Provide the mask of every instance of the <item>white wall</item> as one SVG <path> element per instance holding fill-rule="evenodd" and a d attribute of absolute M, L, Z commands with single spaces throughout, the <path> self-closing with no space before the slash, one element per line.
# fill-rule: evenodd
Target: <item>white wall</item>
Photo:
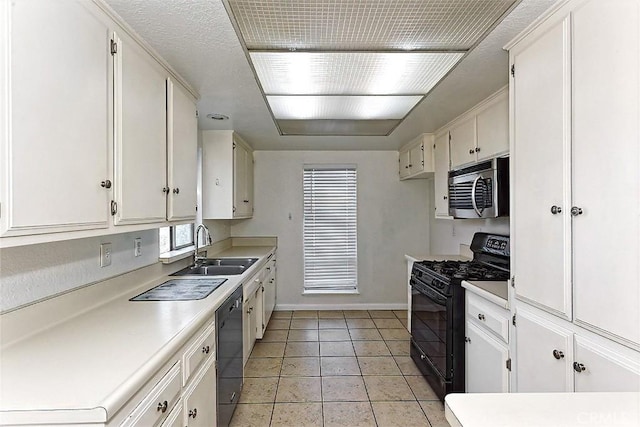
<path fill-rule="evenodd" d="M 394 151 L 339 151 L 255 151 L 255 212 L 252 220 L 234 222 L 231 228 L 231 236 L 278 236 L 278 272 L 277 305 L 282 308 L 305 305 L 316 306 L 377 308 L 406 305 L 406 268 L 404 253 L 428 253 L 429 238 L 428 225 L 429 201 L 432 193 L 425 180 L 398 181 L 398 153 Z M 358 269 L 359 295 L 302 295 L 303 280 L 302 227 L 302 176 L 304 163 L 352 163 L 357 165 L 358 193 Z"/>
<path fill-rule="evenodd" d="M 453 220 L 443 219 L 435 219 L 435 215 L 431 214 L 429 217 L 430 241 L 431 255 L 440 255 L 459 254 L 460 249 L 460 244 L 470 245 L 473 235 L 477 232 L 486 232 L 498 234 L 509 235 L 509 218 L 507 217 L 488 219 L 457 219 Z M 433 180 L 429 180 L 430 193 L 433 194 Z M 430 211 L 433 212 L 433 201 L 431 201 L 431 206 Z"/>
<path fill-rule="evenodd" d="M 129 233 L 32 245 L 2 249 L 0 253 L 0 312 L 6 311 L 112 277 L 158 262 L 159 249 L 158 244 L 158 229 Z M 100 243 L 112 243 L 112 265 L 100 268 Z M 134 258 L 134 238 L 142 238 L 142 255 Z"/>

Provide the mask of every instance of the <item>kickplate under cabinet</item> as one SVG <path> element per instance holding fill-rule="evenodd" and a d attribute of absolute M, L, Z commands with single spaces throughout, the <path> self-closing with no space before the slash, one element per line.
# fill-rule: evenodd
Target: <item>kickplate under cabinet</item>
<path fill-rule="evenodd" d="M 206 298 L 216 289 L 228 280 L 220 277 L 215 279 L 172 279 L 142 293 L 129 300 L 132 301 L 179 301 L 198 300 Z"/>

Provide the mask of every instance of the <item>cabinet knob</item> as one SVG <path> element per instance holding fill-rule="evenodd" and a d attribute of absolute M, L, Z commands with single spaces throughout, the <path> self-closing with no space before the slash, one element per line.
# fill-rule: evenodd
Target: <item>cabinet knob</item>
<path fill-rule="evenodd" d="M 583 209 L 575 206 L 571 208 L 571 212 L 570 210 L 572 216 L 577 216 L 583 214 Z"/>
<path fill-rule="evenodd" d="M 565 357 L 563 352 L 556 349 L 554 349 L 552 355 L 553 353 L 554 358 L 558 360 L 563 358 Z"/>
<path fill-rule="evenodd" d="M 469 154 L 474 154 L 475 150 L 474 149 L 470 149 L 469 152 Z"/>
<path fill-rule="evenodd" d="M 179 194 L 180 191 L 179 188 L 175 188 L 173 191 L 174 194 Z"/>
<path fill-rule="evenodd" d="M 112 185 L 112 182 L 110 180 L 106 180 L 101 182 L 101 187 L 108 189 L 110 189 Z"/>
<path fill-rule="evenodd" d="M 162 192 L 166 194 L 170 192 L 170 188 L 165 186 L 164 188 L 163 186 Z"/>
<path fill-rule="evenodd" d="M 470 343 L 471 341 L 472 340 L 468 337 L 465 337 L 465 342 Z"/>
<path fill-rule="evenodd" d="M 158 403 L 157 407 L 157 411 L 159 411 L 163 413 L 165 413 L 168 408 L 168 403 L 165 399 L 165 401 Z"/>
<path fill-rule="evenodd" d="M 188 417 L 193 417 L 191 418 L 195 419 L 197 415 L 197 408 L 192 409 L 194 410 L 189 410 L 188 415 Z"/>
<path fill-rule="evenodd" d="M 405 169 L 408 169 L 410 167 L 407 165 L 406 164 Z"/>
<path fill-rule="evenodd" d="M 573 365 L 573 369 L 578 373 L 580 373 L 586 370 L 586 368 L 583 364 L 576 362 L 574 362 Z"/>
<path fill-rule="evenodd" d="M 475 152 L 480 152 L 481 148 L 480 147 L 476 147 L 475 150 Z"/>
<path fill-rule="evenodd" d="M 420 357 L 421 360 L 425 360 L 426 358 L 427 357 L 423 354 L 421 354 Z"/>
<path fill-rule="evenodd" d="M 408 167 L 410 168 L 414 165 L 411 164 L 409 164 Z"/>
<path fill-rule="evenodd" d="M 446 200 L 449 198 L 447 196 L 443 196 L 443 199 Z"/>
<path fill-rule="evenodd" d="M 479 315 L 478 313 L 478 319 L 484 321 L 485 319 L 485 315 L 480 313 Z"/>
<path fill-rule="evenodd" d="M 249 203 L 249 200 L 243 200 L 244 203 Z"/>
<path fill-rule="evenodd" d="M 202 348 L 202 352 L 205 354 L 209 354 L 210 350 L 210 346 L 207 345 Z"/>
<path fill-rule="evenodd" d="M 562 208 L 559 206 L 553 205 L 550 210 L 553 215 L 554 215 L 558 214 L 562 212 Z"/>

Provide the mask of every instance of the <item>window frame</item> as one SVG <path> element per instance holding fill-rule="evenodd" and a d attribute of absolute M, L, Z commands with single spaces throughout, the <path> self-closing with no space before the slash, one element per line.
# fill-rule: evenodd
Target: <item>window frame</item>
<path fill-rule="evenodd" d="M 195 223 L 188 223 L 186 224 L 182 224 L 169 226 L 170 228 L 170 251 L 178 250 L 190 247 L 195 245 L 194 233 L 195 227 Z M 188 243 L 181 245 L 177 246 L 175 245 L 176 237 L 176 228 L 179 226 L 183 226 L 186 225 L 190 225 L 190 233 L 191 239 Z"/>

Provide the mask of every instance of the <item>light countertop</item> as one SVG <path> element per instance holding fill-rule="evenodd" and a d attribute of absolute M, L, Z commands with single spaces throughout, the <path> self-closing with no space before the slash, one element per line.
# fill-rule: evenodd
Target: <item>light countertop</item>
<path fill-rule="evenodd" d="M 462 286 L 470 292 L 474 293 L 485 299 L 486 299 L 506 309 L 509 309 L 508 296 L 508 281 L 463 281 Z"/>
<path fill-rule="evenodd" d="M 62 423 L 81 422 L 106 422 L 153 376 L 156 371 L 170 360 L 205 323 L 213 319 L 216 310 L 224 300 L 262 268 L 268 258 L 275 250 L 275 246 L 238 246 L 216 253 L 215 257 L 256 257 L 261 258 L 241 276 L 225 276 L 228 280 L 205 299 L 190 301 L 157 301 L 129 302 L 131 298 L 170 279 L 165 275 L 152 280 L 128 284 L 119 294 L 109 295 L 105 288 L 87 292 L 86 306 L 95 305 L 92 309 L 82 312 L 82 301 L 74 301 L 78 314 L 7 345 L 1 350 L 0 371 L 0 423 L 21 423 L 38 419 L 51 420 L 51 414 L 55 411 L 55 419 Z M 72 293 L 57 297 L 57 304 L 64 304 L 64 298 L 79 298 Z M 100 292 L 102 305 L 96 305 L 95 292 Z M 101 288 L 102 283 L 89 288 Z M 8 335 L 17 335 L 9 330 Z M 37 310 L 37 304 L 30 309 Z"/>
<path fill-rule="evenodd" d="M 640 393 L 627 393 L 600 392 L 596 393 L 500 393 L 448 394 L 445 399 L 445 417 L 452 427 L 540 427 L 544 426 L 565 427 L 591 426 L 604 427 L 637 427 L 640 423 Z"/>

